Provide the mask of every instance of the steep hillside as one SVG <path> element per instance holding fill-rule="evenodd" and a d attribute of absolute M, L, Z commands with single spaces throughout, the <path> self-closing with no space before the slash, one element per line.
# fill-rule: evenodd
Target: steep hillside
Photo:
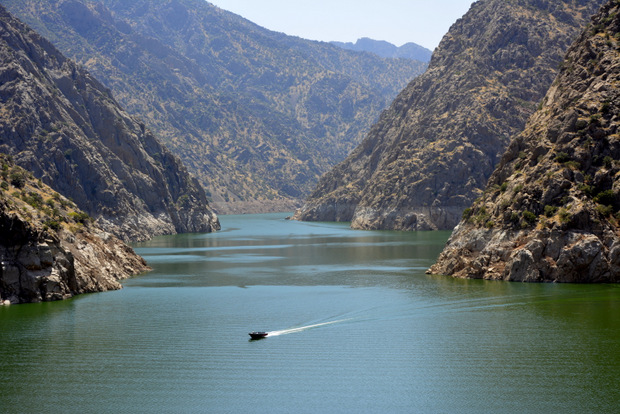
<path fill-rule="evenodd" d="M 304 220 L 351 221 L 354 228 L 412 230 L 451 229 L 459 222 L 462 211 L 478 197 L 512 136 L 521 131 L 555 77 L 563 55 L 586 21 L 601 4 L 602 0 L 563 1 L 553 0 L 481 0 L 474 3 L 466 15 L 453 25 L 434 53 L 427 72 L 410 83 L 383 114 L 360 146 L 344 161 L 323 177 L 312 195 L 294 217 Z"/>
<path fill-rule="evenodd" d="M 93 223 L 88 215 L 77 209 L 74 203 L 53 191 L 30 173 L 15 165 L 10 158 L 0 153 L 0 302 L 19 303 L 47 301 L 65 299 L 77 294 L 110 290 L 122 288 L 118 280 L 149 270 L 144 260 L 135 254 L 132 249 L 111 234 L 106 233 Z"/>
<path fill-rule="evenodd" d="M 12 155 L 17 163 L 31 171 L 44 182 L 71 199 L 82 209 L 95 218 L 102 228 L 126 240 L 142 240 L 156 235 L 180 232 L 207 232 L 219 228 L 217 218 L 209 208 L 204 191 L 172 154 L 160 144 L 142 122 L 133 118 L 121 109 L 109 91 L 84 70 L 63 56 L 54 46 L 13 17 L 0 6 L 0 151 Z"/>
<path fill-rule="evenodd" d="M 342 48 L 350 50 L 368 52 L 373 53 L 386 58 L 401 58 L 417 60 L 424 62 L 430 62 L 432 51 L 425 48 L 412 42 L 407 43 L 399 47 L 392 44 L 386 41 L 380 41 L 368 38 L 360 38 L 355 43 L 349 42 L 342 42 L 332 41 L 330 43 Z"/>
<path fill-rule="evenodd" d="M 63 52 L 83 65 L 112 90 L 121 104 L 134 114 L 139 114 L 199 179 L 221 212 L 243 211 L 244 204 L 289 208 L 308 194 L 323 173 L 346 156 L 360 141 L 385 107 L 408 82 L 426 68 L 425 63 L 402 59 L 384 59 L 372 55 L 343 50 L 327 43 L 312 42 L 269 31 L 201 0 L 138 0 L 134 1 L 100 0 L 1 0 L 9 9 L 57 45 Z"/>
<path fill-rule="evenodd" d="M 491 178 L 483 195 L 465 214 L 431 272 L 461 277 L 526 281 L 585 282 L 620 282 L 620 3 L 616 0 L 607 3 L 597 15 L 592 23 L 570 49 L 563 64 L 563 69 L 544 99 L 542 107 L 530 120 L 526 129 L 511 144 Z"/>

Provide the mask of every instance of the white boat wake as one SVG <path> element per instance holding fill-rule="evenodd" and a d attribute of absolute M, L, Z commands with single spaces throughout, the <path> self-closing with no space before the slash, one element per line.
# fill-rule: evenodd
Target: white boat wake
<path fill-rule="evenodd" d="M 316 328 L 322 326 L 339 323 L 353 319 L 354 318 L 347 318 L 349 319 L 344 319 L 316 324 L 299 327 L 282 330 L 272 331 L 268 332 L 268 337 L 283 335 L 288 334 L 301 332 L 309 329 Z"/>

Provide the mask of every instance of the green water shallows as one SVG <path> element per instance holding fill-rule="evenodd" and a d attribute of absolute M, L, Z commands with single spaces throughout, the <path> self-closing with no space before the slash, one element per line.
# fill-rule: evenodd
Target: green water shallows
<path fill-rule="evenodd" d="M 387 413 L 616 412 L 620 404 L 620 286 L 610 285 L 563 285 L 470 281 L 424 275 L 450 235 L 445 232 L 412 233 L 352 231 L 344 224 L 286 222 L 283 215 L 223 216 L 223 231 L 214 234 L 161 237 L 135 247 L 155 269 L 151 273 L 126 281 L 122 291 L 82 296 L 65 302 L 0 307 L 0 411 L 4 413 L 40 412 L 53 413 L 307 413 L 348 412 Z M 248 331 L 265 330 L 272 333 L 266 340 L 249 341 Z"/>

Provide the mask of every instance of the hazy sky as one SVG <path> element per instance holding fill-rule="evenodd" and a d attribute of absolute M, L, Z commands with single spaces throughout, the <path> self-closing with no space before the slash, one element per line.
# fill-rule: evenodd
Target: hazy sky
<path fill-rule="evenodd" d="M 413 42 L 433 50 L 452 24 L 468 10 L 474 0 L 292 0 L 207 0 L 219 7 L 244 17 L 268 29 L 312 40 L 353 42 L 362 37 L 368 37 L 378 40 L 386 40 L 398 46 L 408 42 Z"/>

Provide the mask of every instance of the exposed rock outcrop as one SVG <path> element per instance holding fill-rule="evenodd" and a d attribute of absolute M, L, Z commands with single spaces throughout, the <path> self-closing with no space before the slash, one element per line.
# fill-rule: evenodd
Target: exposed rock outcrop
<path fill-rule="evenodd" d="M 575 1 L 541 0 L 481 0 L 474 3 L 468 13 L 453 25 L 434 53 L 426 73 L 413 80 L 384 113 L 363 142 L 347 159 L 321 178 L 317 187 L 306 203 L 294 216 L 301 220 L 327 220 L 352 221 L 353 228 L 412 230 L 451 229 L 459 222 L 463 210 L 479 196 L 512 137 L 522 130 L 555 77 L 562 57 L 588 19 L 602 4 L 602 0 Z"/>
<path fill-rule="evenodd" d="M 1 174 L 0 201 L 0 302 L 21 303 L 58 300 L 65 299 L 77 294 L 121 289 L 120 280 L 149 270 L 144 260 L 129 247 L 113 235 L 102 230 L 84 213 L 76 208 L 74 204 L 39 181 L 35 180 L 32 174 L 14 165 L 8 157 L 0 155 Z"/>
<path fill-rule="evenodd" d="M 109 91 L 87 72 L 65 57 L 50 43 L 16 19 L 0 6 L 0 151 L 12 155 L 16 162 L 59 192 L 75 201 L 79 207 L 95 218 L 102 228 L 126 240 L 143 240 L 156 235 L 189 232 L 208 232 L 219 228 L 219 221 L 209 207 L 204 190 L 173 155 L 159 142 L 143 123 L 127 114 L 114 99 Z"/>
<path fill-rule="evenodd" d="M 524 281 L 583 282 L 620 282 L 620 8 L 620 3 L 611 0 L 601 10 L 568 52 L 560 73 L 544 99 L 542 107 L 530 120 L 526 129 L 513 140 L 491 178 L 482 197 L 468 209 L 430 272 L 458 277 Z"/>

